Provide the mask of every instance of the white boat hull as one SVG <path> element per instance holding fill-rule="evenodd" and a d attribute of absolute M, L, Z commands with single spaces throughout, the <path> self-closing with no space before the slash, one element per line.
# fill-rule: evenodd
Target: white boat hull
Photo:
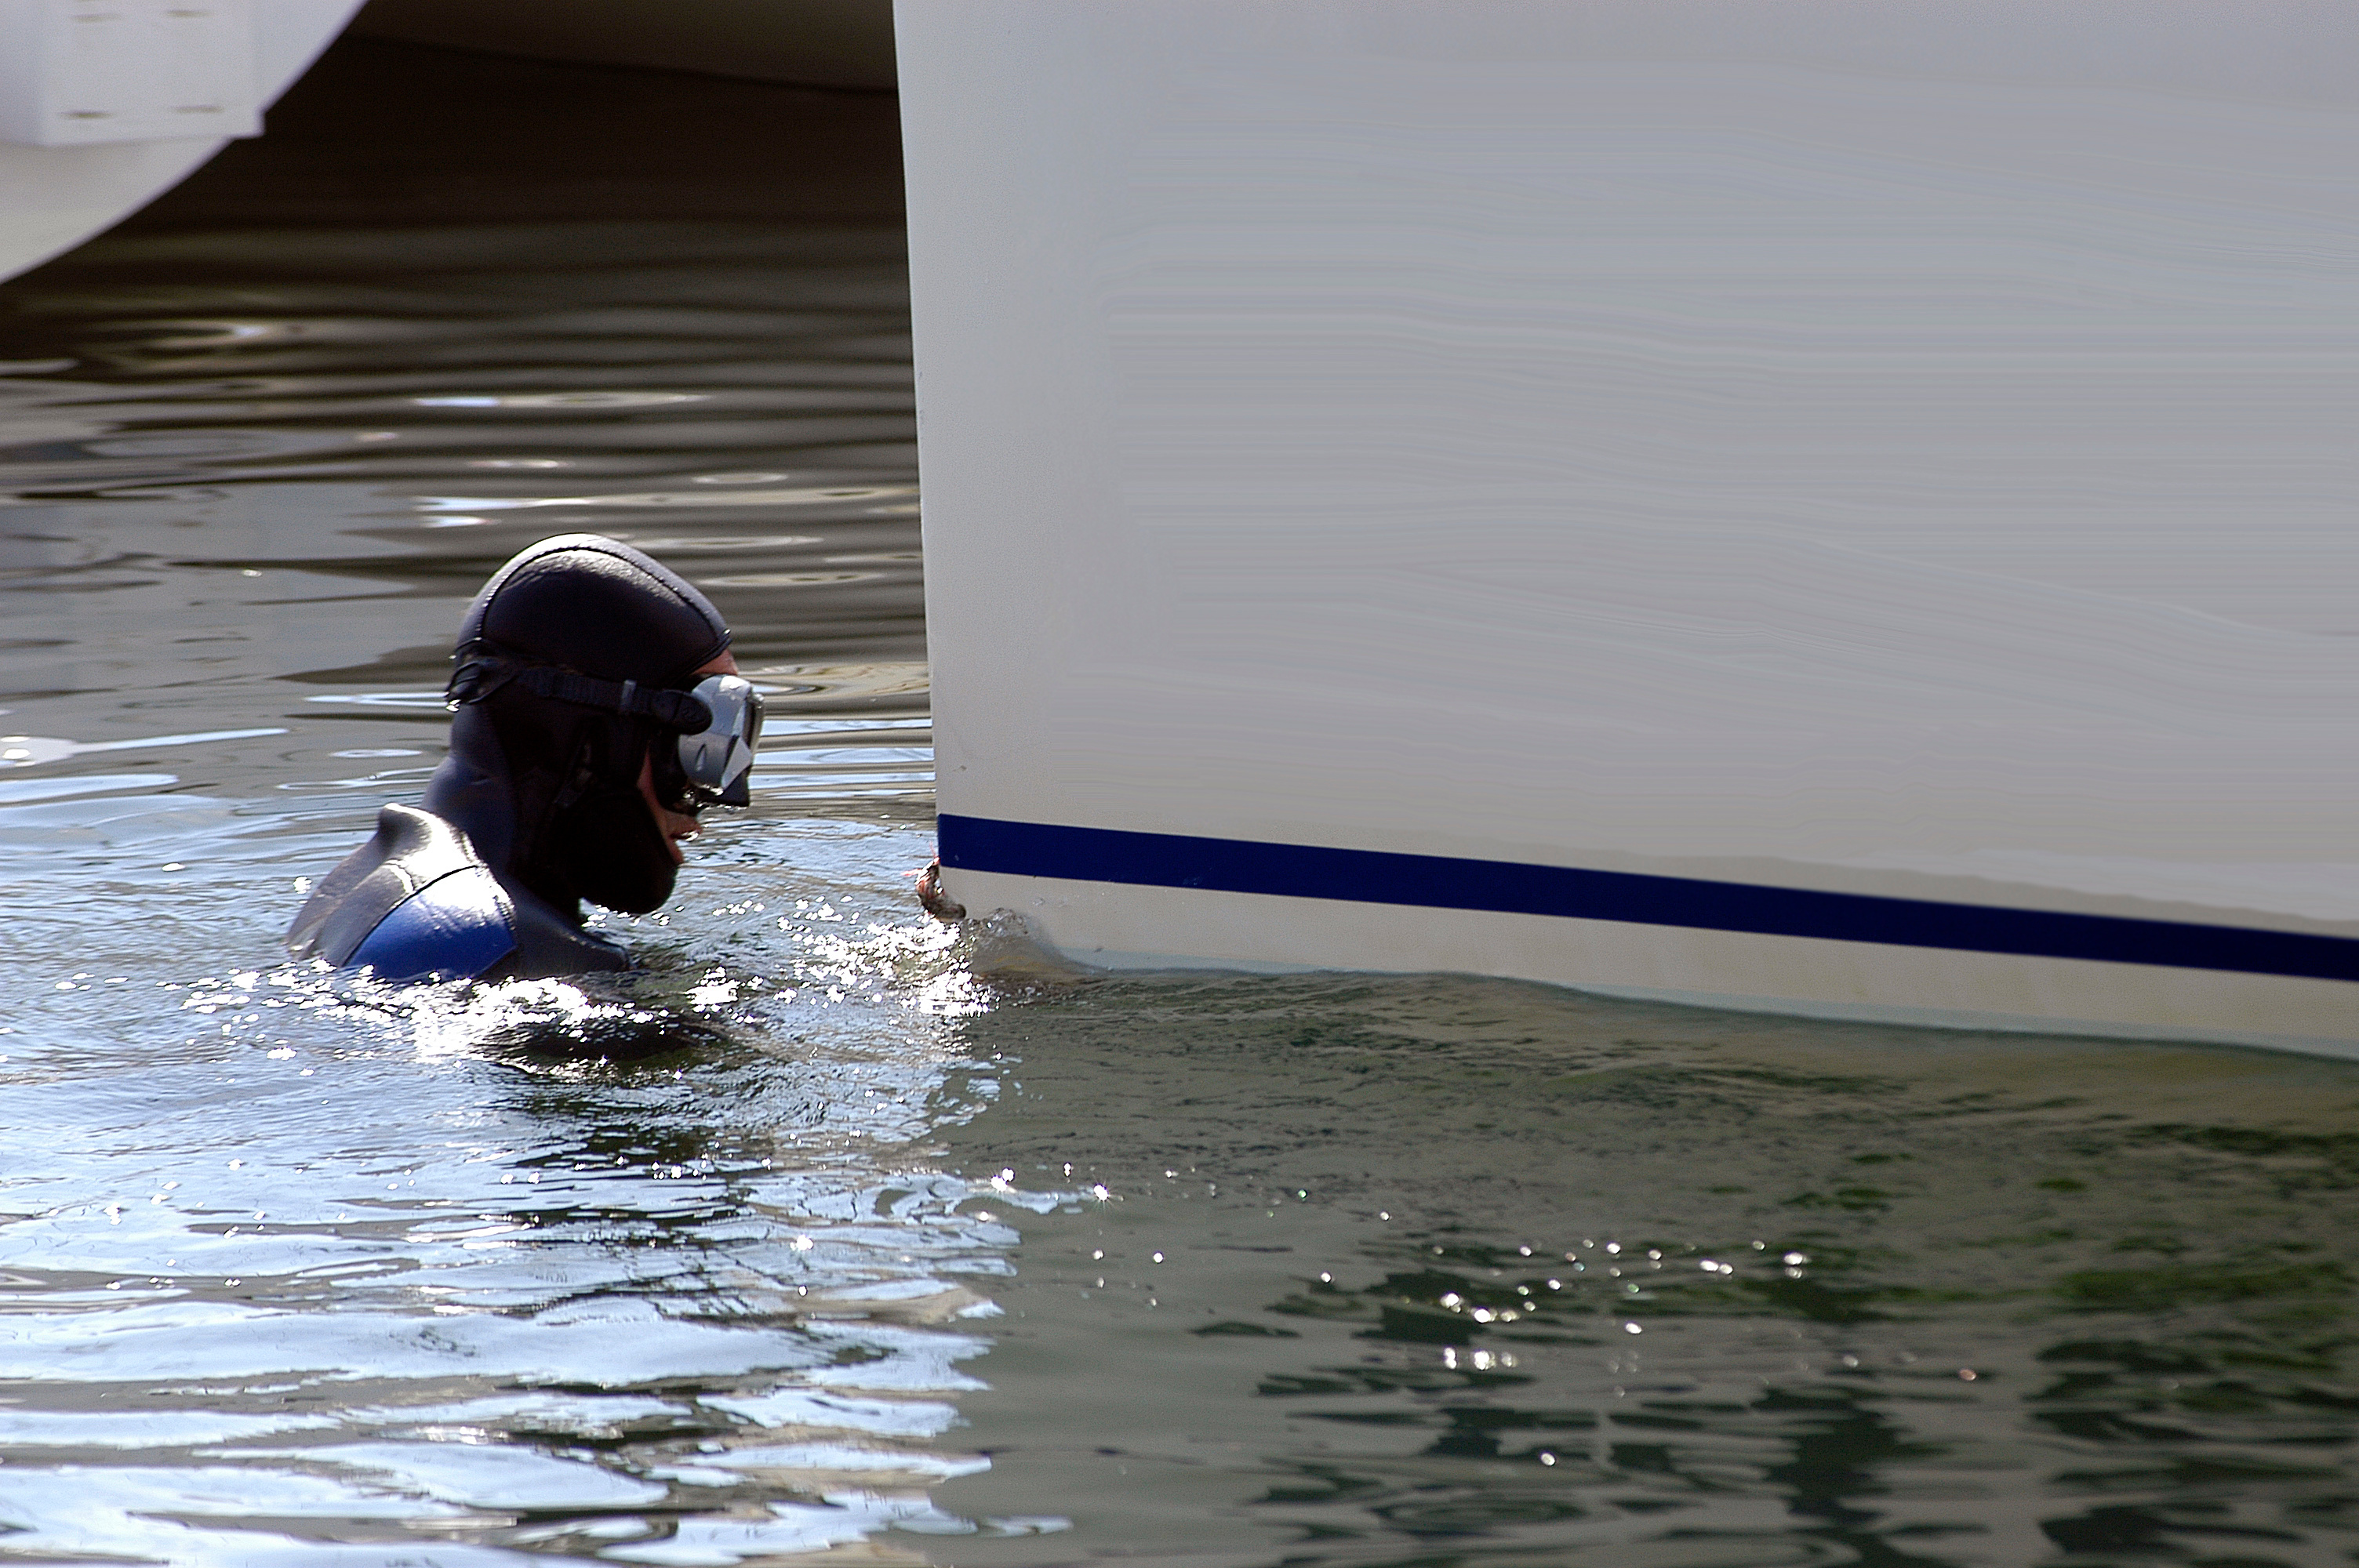
<path fill-rule="evenodd" d="M 996 7 L 900 0 L 899 26 L 945 888 L 976 914 L 1005 907 L 1084 962 L 1461 970 L 1778 1011 L 2349 1048 L 2359 1013 L 2359 103 L 2331 63 L 2334 9 L 2288 1 L 2196 13 L 2156 0 L 1974 5 L 1164 0 Z"/>
<path fill-rule="evenodd" d="M 125 219 L 186 178 L 226 146 L 227 135 L 152 135 L 152 125 L 135 121 L 134 138 L 86 145 L 38 145 L 32 136 L 0 141 L 0 281 L 16 276 L 82 243 Z M 360 5 L 360 0 L 252 0 L 250 24 L 251 82 L 243 108 L 246 115 L 276 101 L 338 35 Z M 9 51 L 12 67 L 24 67 L 38 57 L 36 39 L 44 27 L 70 18 L 71 7 L 19 0 L 0 13 L 0 49 Z M 168 82 L 143 83 L 129 83 L 134 99 L 144 87 L 168 88 Z M 36 84 L 19 81 L 11 85 L 30 97 Z"/>

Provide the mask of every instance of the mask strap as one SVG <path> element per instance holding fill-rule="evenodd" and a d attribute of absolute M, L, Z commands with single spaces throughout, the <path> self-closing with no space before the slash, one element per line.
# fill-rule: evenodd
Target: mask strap
<path fill-rule="evenodd" d="M 662 687 L 642 687 L 635 681 L 611 682 L 551 666 L 480 654 L 462 661 L 446 688 L 446 706 L 451 709 L 483 701 L 510 683 L 546 699 L 649 720 L 679 733 L 698 733 L 712 727 L 712 711 L 691 693 Z"/>

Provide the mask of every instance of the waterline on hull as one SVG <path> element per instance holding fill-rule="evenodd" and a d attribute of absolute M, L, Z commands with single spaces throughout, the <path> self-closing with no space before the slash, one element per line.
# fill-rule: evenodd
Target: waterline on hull
<path fill-rule="evenodd" d="M 1333 969 L 1461 974 L 1530 979 L 1620 998 L 1857 1022 L 2250 1045 L 2355 1057 L 2351 986 L 2332 980 L 1542 915 L 1029 877 L 971 871 L 947 872 L 944 884 L 974 917 L 1005 910 L 1021 917 L 1040 946 L 1067 962 L 1109 969 L 1212 968 L 1278 973 Z"/>

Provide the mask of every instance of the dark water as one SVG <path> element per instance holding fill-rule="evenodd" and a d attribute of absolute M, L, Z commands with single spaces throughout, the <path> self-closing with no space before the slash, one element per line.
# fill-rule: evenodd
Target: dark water
<path fill-rule="evenodd" d="M 0 291 L 0 1562 L 475 1565 L 565 1555 L 656 1564 L 879 1562 L 1236 1564 L 2333 1563 L 2357 1556 L 2359 1068 L 2256 1053 L 1849 1028 L 1649 1009 L 1468 979 L 1027 977 L 1015 946 L 918 919 L 903 878 L 929 850 L 929 772 L 908 365 L 891 101 L 344 45 L 250 144 L 134 225 Z M 755 809 L 708 834 L 671 909 L 632 934 L 649 968 L 625 983 L 387 991 L 281 961 L 276 940 L 299 895 L 390 799 L 412 798 L 440 751 L 442 647 L 480 578 L 523 542 L 576 526 L 630 535 L 712 589 L 779 712 Z"/>

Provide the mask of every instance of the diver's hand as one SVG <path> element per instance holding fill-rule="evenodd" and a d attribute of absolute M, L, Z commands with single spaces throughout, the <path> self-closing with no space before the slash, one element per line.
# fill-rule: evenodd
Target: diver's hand
<path fill-rule="evenodd" d="M 940 882 L 941 862 L 937 859 L 918 874 L 916 889 L 919 903 L 928 914 L 943 922 L 955 924 L 965 919 L 966 910 L 945 892 Z"/>

